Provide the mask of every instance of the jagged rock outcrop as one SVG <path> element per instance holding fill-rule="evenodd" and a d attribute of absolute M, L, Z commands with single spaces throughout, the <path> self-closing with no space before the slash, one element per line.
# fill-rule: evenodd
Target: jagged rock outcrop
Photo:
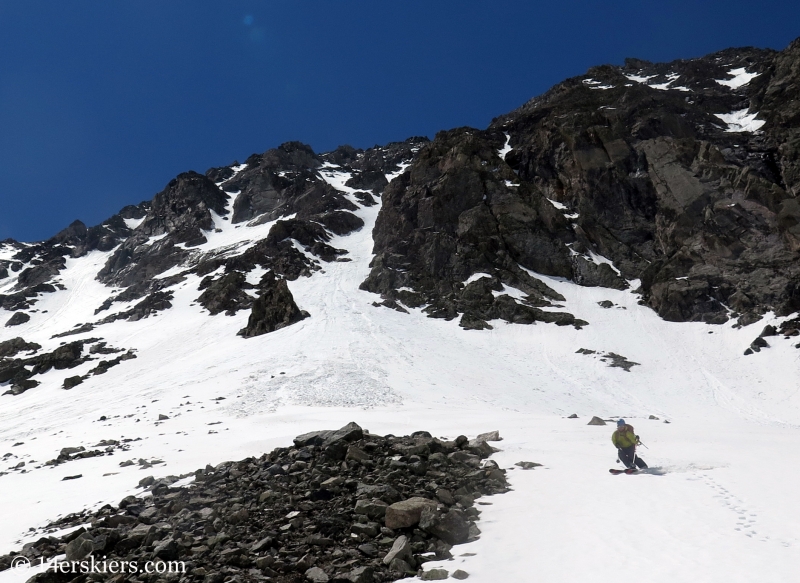
<path fill-rule="evenodd" d="M 133 234 L 110 257 L 97 277 L 105 283 L 126 287 L 149 280 L 153 277 L 185 261 L 189 255 L 187 248 L 199 245 L 208 241 L 204 233 L 214 228 L 211 210 L 220 216 L 228 214 L 226 207 L 228 196 L 208 178 L 195 172 L 186 172 L 171 180 L 166 188 L 155 196 L 146 215 Z"/>
<path fill-rule="evenodd" d="M 213 315 L 223 312 L 227 315 L 233 315 L 239 310 L 251 307 L 254 299 L 244 290 L 256 287 L 247 282 L 244 273 L 233 271 L 215 279 L 211 276 L 205 277 L 198 288 L 205 291 L 196 300 Z"/>
<path fill-rule="evenodd" d="M 59 370 L 72 369 L 85 362 L 97 359 L 96 354 L 106 354 L 120 350 L 105 348 L 105 343 L 96 338 L 83 339 L 64 344 L 49 352 L 38 352 L 42 348 L 38 344 L 25 342 L 21 337 L 0 343 L 0 383 L 10 383 L 10 387 L 2 395 L 18 395 L 39 385 L 39 381 L 33 378 L 54 369 Z M 101 360 L 98 365 L 81 378 L 85 379 L 94 374 L 102 374 L 119 363 L 136 357 L 132 350 L 112 361 Z M 35 354 L 20 358 L 13 358 L 23 351 L 30 351 Z M 85 346 L 95 344 L 86 354 Z"/>
<path fill-rule="evenodd" d="M 20 325 L 25 323 L 30 320 L 30 315 L 24 312 L 15 312 L 8 320 L 5 324 L 6 327 L 10 327 Z"/>
<path fill-rule="evenodd" d="M 23 351 L 37 351 L 42 348 L 40 344 L 26 342 L 23 338 L 19 337 L 0 342 L 0 358 L 11 357 Z"/>
<path fill-rule="evenodd" d="M 602 66 L 562 83 L 513 112 L 495 119 L 486 131 L 464 128 L 441 133 L 421 152 L 406 174 L 387 188 L 375 233 L 375 262 L 363 288 L 403 301 L 397 288 L 414 289 L 404 294 L 418 305 L 427 303 L 432 314 L 482 319 L 464 305 L 459 284 L 475 273 L 488 273 L 508 287 L 519 266 L 550 276 L 570 278 L 580 284 L 622 288 L 638 278 L 644 300 L 667 320 L 721 323 L 734 316 L 745 325 L 770 309 L 783 316 L 800 309 L 800 206 L 796 198 L 800 184 L 798 167 L 800 68 L 800 39 L 781 52 L 755 49 L 731 49 L 699 59 L 656 64 L 629 58 L 624 67 Z"/>
<path fill-rule="evenodd" d="M 87 341 L 76 341 L 61 346 L 53 351 L 26 358 L 0 358 L 0 383 L 10 382 L 12 387 L 3 393 L 17 395 L 40 384 L 37 380 L 32 380 L 33 376 L 44 373 L 53 368 L 61 370 L 75 367 L 89 359 L 82 355 L 83 347 Z"/>
<path fill-rule="evenodd" d="M 240 330 L 238 334 L 246 338 L 262 335 L 288 326 L 308 317 L 309 313 L 299 309 L 288 287 L 286 280 L 277 278 L 270 272 L 263 276 L 259 285 L 259 297 L 253 301 L 251 314 L 246 327 Z"/>
<path fill-rule="evenodd" d="M 36 302 L 40 294 L 55 292 L 61 285 L 57 279 L 60 273 L 66 266 L 66 257 L 80 257 L 93 250 L 109 251 L 130 235 L 132 231 L 126 223 L 126 219 L 138 219 L 144 216 L 149 203 L 142 203 L 136 206 L 127 206 L 118 213 L 100 225 L 88 228 L 80 221 L 76 220 L 68 227 L 46 241 L 30 244 L 25 244 L 10 240 L 1 242 L 6 249 L 11 248 L 16 251 L 11 261 L 0 261 L 0 279 L 16 275 L 16 282 L 12 293 L 0 295 L 0 307 L 10 310 L 22 310 L 31 308 Z"/>
<path fill-rule="evenodd" d="M 141 319 L 146 318 L 160 311 L 166 310 L 172 307 L 173 291 L 155 291 L 146 297 L 128 310 L 115 313 L 105 317 L 98 322 L 100 324 L 108 323 L 123 319 L 130 321 L 137 321 Z"/>
<path fill-rule="evenodd" d="M 567 222 L 541 194 L 518 182 L 515 174 L 499 157 L 497 151 L 503 145 L 500 139 L 468 128 L 439 133 L 432 143 L 423 148 L 409 170 L 390 184 L 383 195 L 383 205 L 374 230 L 375 254 L 372 272 L 361 287 L 413 307 L 427 304 L 426 310 L 431 316 L 451 319 L 463 312 L 462 325 L 469 328 L 489 327 L 485 320 L 497 318 L 524 324 L 556 317 L 564 323 L 576 323 L 569 314 L 555 314 L 537 309 L 564 298 L 528 273 L 526 269 L 567 277 L 572 275 L 570 251 L 550 234 L 549 226 L 566 230 Z M 491 291 L 502 292 L 505 285 L 519 289 L 528 296 L 523 304 L 506 294 L 495 297 Z M 491 290 L 480 280 L 468 283 L 469 277 L 477 273 L 487 273 L 493 281 Z M 415 291 L 394 291 L 404 287 Z"/>

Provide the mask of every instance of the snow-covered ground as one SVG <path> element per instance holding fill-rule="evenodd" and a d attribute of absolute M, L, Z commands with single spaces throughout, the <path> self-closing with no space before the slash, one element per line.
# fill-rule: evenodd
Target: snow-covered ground
<path fill-rule="evenodd" d="M 379 206 L 358 210 L 367 226 L 330 243 L 350 251 L 351 262 L 323 264 L 323 272 L 288 283 L 298 305 L 312 317 L 276 332 L 247 340 L 235 335 L 246 323 L 248 312 L 211 317 L 194 303 L 200 278 L 192 276 L 174 288 L 173 308 L 137 322 L 118 321 L 74 338 L 101 336 L 111 345 L 135 349 L 138 356 L 66 392 L 60 387 L 65 377 L 84 373 L 97 363 L 48 373 L 42 385 L 17 396 L 0 398 L 0 437 L 3 472 L 25 460 L 25 469 L 0 476 L 0 554 L 41 535 L 28 531 L 59 515 L 122 500 L 144 476 L 180 475 L 212 463 L 255 455 L 289 443 L 297 433 L 355 422 L 375 433 L 405 434 L 422 429 L 447 437 L 499 429 L 504 437 L 494 458 L 507 470 L 513 491 L 482 504 L 481 540 L 455 548 L 456 559 L 440 563 L 446 570 L 465 569 L 475 582 L 697 581 L 712 582 L 791 581 L 800 562 L 800 504 L 795 501 L 800 472 L 791 462 L 800 445 L 800 354 L 792 339 L 768 338 L 771 347 L 746 357 L 742 353 L 772 317 L 744 328 L 664 322 L 630 291 L 580 287 L 564 280 L 540 277 L 566 298 L 563 309 L 590 323 L 581 330 L 544 324 L 522 326 L 496 321 L 492 331 L 464 331 L 456 323 L 426 318 L 418 308 L 407 314 L 370 305 L 378 296 L 357 289 L 368 273 L 372 250 L 371 232 Z M 49 337 L 88 320 L 110 291 L 93 279 L 108 254 L 97 252 L 72 260 L 59 278 L 68 290 L 43 296 L 30 323 L 0 331 L 0 341 L 18 335 L 52 349 L 59 341 Z M 612 476 L 607 469 L 619 466 L 610 439 L 613 426 L 587 426 L 590 416 L 628 419 L 649 449 L 639 451 L 654 473 Z M 132 439 L 129 451 L 36 469 L 66 446 L 92 446 L 102 440 Z M 251 238 L 250 228 L 218 221 L 218 242 L 227 246 Z M 628 371 L 610 367 L 609 351 L 638 363 Z M 23 581 L 32 573 L 20 570 L 0 572 L 0 583 Z M 347 177 L 328 164 L 322 174 L 340 189 Z M 144 470 L 119 463 L 140 458 L 165 462 Z M 545 464 L 533 470 L 512 469 L 519 460 Z"/>

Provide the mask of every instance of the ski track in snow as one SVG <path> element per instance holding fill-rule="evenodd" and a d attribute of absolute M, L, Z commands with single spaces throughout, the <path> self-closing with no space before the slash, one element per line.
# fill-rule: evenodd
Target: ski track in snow
<path fill-rule="evenodd" d="M 427 318 L 418 307 L 405 314 L 371 305 L 379 296 L 359 290 L 372 258 L 372 229 L 380 206 L 359 209 L 366 226 L 329 244 L 349 251 L 350 262 L 322 263 L 322 272 L 288 283 L 296 301 L 311 317 L 274 333 L 246 340 L 234 335 L 246 323 L 248 312 L 211 317 L 196 303 L 200 278 L 192 274 L 174 288 L 173 308 L 137 322 L 118 321 L 63 340 L 49 337 L 95 319 L 94 312 L 110 291 L 93 278 L 109 255 L 97 252 L 72 260 L 58 278 L 68 290 L 42 296 L 29 323 L 1 331 L 0 341 L 17 335 L 51 350 L 63 341 L 100 336 L 111 346 L 135 349 L 137 356 L 67 392 L 60 388 L 65 377 L 84 373 L 97 363 L 46 373 L 40 386 L 19 396 L 0 398 L 0 454 L 11 453 L 0 472 L 25 460 L 27 472 L 13 471 L 0 477 L 3 523 L 0 552 L 7 552 L 42 534 L 28 531 L 61 514 L 118 502 L 146 475 L 178 475 L 221 461 L 262 454 L 309 430 L 339 427 L 352 420 L 375 433 L 407 434 L 421 428 L 446 437 L 500 429 L 504 438 L 494 459 L 507 470 L 513 492 L 480 501 L 482 539 L 454 549 L 454 561 L 428 563 L 425 567 L 464 568 L 475 582 L 530 581 L 569 583 L 631 579 L 660 583 L 695 580 L 709 582 L 791 581 L 800 558 L 800 506 L 794 502 L 800 473 L 789 461 L 800 446 L 799 353 L 790 339 L 770 338 L 771 347 L 746 358 L 741 354 L 765 324 L 779 321 L 771 315 L 746 328 L 662 321 L 631 291 L 579 287 L 562 279 L 533 274 L 565 297 L 562 308 L 590 323 L 583 330 L 544 324 L 521 326 L 493 320 L 491 331 L 464 331 L 454 322 Z M 609 440 L 613 427 L 586 426 L 592 415 L 627 418 L 649 448 L 639 452 L 653 470 L 632 476 L 610 476 L 616 454 Z M 233 225 L 219 216 L 201 252 L 222 248 L 237 254 L 268 232 L 270 226 Z M 133 438 L 128 451 L 36 469 L 65 446 L 91 446 L 103 439 Z M 620 354 L 639 364 L 629 372 L 575 351 L 580 348 Z M 345 173 L 327 163 L 319 174 L 355 201 Z M 118 463 L 142 458 L 165 461 L 145 471 Z M 32 572 L 0 572 L 0 583 L 24 582 Z M 545 464 L 526 472 L 513 464 L 523 460 Z M 597 305 L 601 299 L 615 303 L 610 310 Z M 78 474 L 84 478 L 63 482 L 62 477 Z M 109 313 L 132 306 L 115 303 Z"/>

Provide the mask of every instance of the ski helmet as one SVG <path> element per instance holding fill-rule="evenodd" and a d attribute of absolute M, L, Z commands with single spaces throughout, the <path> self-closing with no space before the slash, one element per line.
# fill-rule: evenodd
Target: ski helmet
<path fill-rule="evenodd" d="M 617 426 L 620 427 L 624 426 L 626 424 L 624 420 L 623 419 L 619 419 L 617 422 Z"/>

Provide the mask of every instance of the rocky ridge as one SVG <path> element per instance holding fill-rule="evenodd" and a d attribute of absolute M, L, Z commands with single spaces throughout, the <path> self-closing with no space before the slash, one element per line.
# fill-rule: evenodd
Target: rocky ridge
<path fill-rule="evenodd" d="M 504 470 L 486 458 L 495 450 L 486 441 L 501 439 L 496 431 L 469 440 L 462 435 L 452 441 L 433 438 L 424 430 L 405 437 L 371 435 L 352 422 L 339 430 L 317 431 L 296 437 L 293 447 L 280 448 L 260 457 L 210 466 L 193 473 L 194 481 L 172 477 L 157 480 L 145 477 L 139 484 L 152 495 L 125 498 L 119 505 L 63 517 L 45 529 L 52 531 L 90 523 L 60 537 L 45 535 L 16 552 L 0 557 L 0 570 L 7 569 L 18 555 L 38 564 L 64 554 L 67 561 L 96 560 L 184 561 L 185 573 L 90 576 L 91 580 L 158 582 L 169 581 L 215 583 L 243 581 L 370 583 L 395 580 L 423 572 L 425 561 L 450 558 L 453 546 L 479 538 L 479 504 L 488 504 L 482 497 L 508 491 Z M 32 577 L 33 582 L 83 581 L 87 578 L 49 571 Z M 93 453 L 70 449 L 61 452 L 60 460 Z"/>
<path fill-rule="evenodd" d="M 330 240 L 362 228 L 365 222 L 352 211 L 375 205 L 390 175 L 413 157 L 425 138 L 415 138 L 364 151 L 345 146 L 326 154 L 317 154 L 308 146 L 292 141 L 265 153 L 251 156 L 245 163 L 207 170 L 206 175 L 186 171 L 173 180 L 150 201 L 126 208 L 98 227 L 86 228 L 79 220 L 50 240 L 32 245 L 10 241 L 0 242 L 0 307 L 14 312 L 5 326 L 16 326 L 48 317 L 35 306 L 43 295 L 65 289 L 62 281 L 68 258 L 79 258 L 96 251 L 107 254 L 96 278 L 108 287 L 109 295 L 94 311 L 96 318 L 54 335 L 55 339 L 92 332 L 102 335 L 102 326 L 122 320 L 136 321 L 173 308 L 173 290 L 190 276 L 200 277 L 196 302 L 212 316 L 250 310 L 249 322 L 239 333 L 244 339 L 268 333 L 310 317 L 295 302 L 285 281 L 310 276 L 329 262 L 349 261 L 347 250 L 331 247 Z M 5 360 L 0 366 L 10 371 L 1 382 L 14 382 L 6 394 L 17 394 L 38 385 L 26 363 Z M 63 388 L 72 388 L 88 376 L 71 377 Z M 208 241 L 215 236 L 222 237 L 228 244 Z M 118 364 L 124 355 L 108 362 L 109 367 Z M 84 361 L 72 360 L 70 368 Z M 341 181 L 338 190 L 330 182 Z"/>
<path fill-rule="evenodd" d="M 629 58 L 624 66 L 596 66 L 584 76 L 568 79 L 515 111 L 495 119 L 486 131 L 464 128 L 442 132 L 422 151 L 407 172 L 387 188 L 375 232 L 375 262 L 364 288 L 411 305 L 427 304 L 432 316 L 454 317 L 461 312 L 464 327 L 486 327 L 489 317 L 518 321 L 519 309 L 503 312 L 483 289 L 472 289 L 469 276 L 484 272 L 494 291 L 515 287 L 531 305 L 559 299 L 540 287 L 534 291 L 524 274 L 528 271 L 569 279 L 581 285 L 639 289 L 643 300 L 667 320 L 721 323 L 735 317 L 742 326 L 757 320 L 768 310 L 786 316 L 800 309 L 798 246 L 798 148 L 800 132 L 800 38 L 782 52 L 748 48 L 731 49 L 697 59 L 658 64 Z"/>

